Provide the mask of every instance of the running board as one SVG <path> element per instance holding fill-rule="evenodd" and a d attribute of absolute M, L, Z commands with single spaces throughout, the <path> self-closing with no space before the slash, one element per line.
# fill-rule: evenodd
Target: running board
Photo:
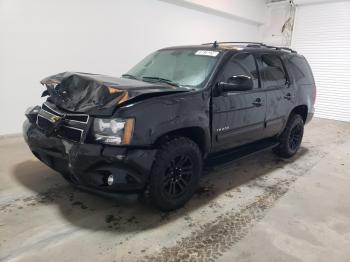
<path fill-rule="evenodd" d="M 269 140 L 264 140 L 256 142 L 246 145 L 235 148 L 231 150 L 216 154 L 208 157 L 205 162 L 205 168 L 208 168 L 219 165 L 228 164 L 239 159 L 241 159 L 261 152 L 267 150 L 271 149 L 277 146 L 278 146 L 279 143 L 275 140 L 267 139 Z"/>

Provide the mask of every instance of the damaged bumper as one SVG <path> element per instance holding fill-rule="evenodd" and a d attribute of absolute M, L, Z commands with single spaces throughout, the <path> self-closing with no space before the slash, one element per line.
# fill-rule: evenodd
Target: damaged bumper
<path fill-rule="evenodd" d="M 123 147 L 94 144 L 75 143 L 55 136 L 47 136 L 33 123 L 26 120 L 23 126 L 23 132 L 25 140 L 33 153 L 37 158 L 53 169 L 61 173 L 67 180 L 76 185 L 90 190 L 108 193 L 127 192 L 136 192 L 141 190 L 145 187 L 153 161 L 156 149 L 138 149 Z"/>

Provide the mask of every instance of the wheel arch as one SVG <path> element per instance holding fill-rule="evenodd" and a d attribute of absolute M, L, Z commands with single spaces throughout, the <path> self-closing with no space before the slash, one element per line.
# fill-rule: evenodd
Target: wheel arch
<path fill-rule="evenodd" d="M 195 126 L 191 126 L 193 127 L 185 127 L 170 131 L 158 137 L 154 143 L 154 146 L 157 147 L 166 141 L 168 141 L 175 137 L 181 137 L 179 136 L 185 137 L 192 140 L 193 141 L 197 144 L 201 152 L 203 157 L 205 158 L 209 152 L 210 148 L 210 141 L 209 134 L 201 127 Z"/>
<path fill-rule="evenodd" d="M 299 105 L 295 107 L 294 107 L 290 113 L 289 115 L 289 119 L 293 114 L 299 114 L 303 118 L 304 124 L 306 121 L 308 113 L 308 109 L 307 105 Z"/>

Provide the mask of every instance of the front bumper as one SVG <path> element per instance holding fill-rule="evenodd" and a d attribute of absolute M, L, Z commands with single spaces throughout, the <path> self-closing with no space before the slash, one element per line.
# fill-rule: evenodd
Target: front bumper
<path fill-rule="evenodd" d="M 92 191 L 99 191 L 107 193 L 136 192 L 144 189 L 148 179 L 156 151 L 155 149 L 138 149 L 115 146 L 109 146 L 98 144 L 88 144 L 71 142 L 55 136 L 47 136 L 34 124 L 26 120 L 23 126 L 23 134 L 26 141 L 34 155 L 41 161 L 53 169 L 59 172 L 69 181 L 76 185 Z M 113 185 L 108 185 L 107 180 L 111 174 L 114 179 Z"/>

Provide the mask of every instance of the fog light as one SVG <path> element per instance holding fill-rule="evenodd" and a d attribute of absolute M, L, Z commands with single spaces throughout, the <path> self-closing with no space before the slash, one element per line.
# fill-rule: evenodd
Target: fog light
<path fill-rule="evenodd" d="M 114 179 L 113 175 L 109 175 L 107 180 L 107 184 L 110 186 L 113 184 L 114 180 Z"/>

